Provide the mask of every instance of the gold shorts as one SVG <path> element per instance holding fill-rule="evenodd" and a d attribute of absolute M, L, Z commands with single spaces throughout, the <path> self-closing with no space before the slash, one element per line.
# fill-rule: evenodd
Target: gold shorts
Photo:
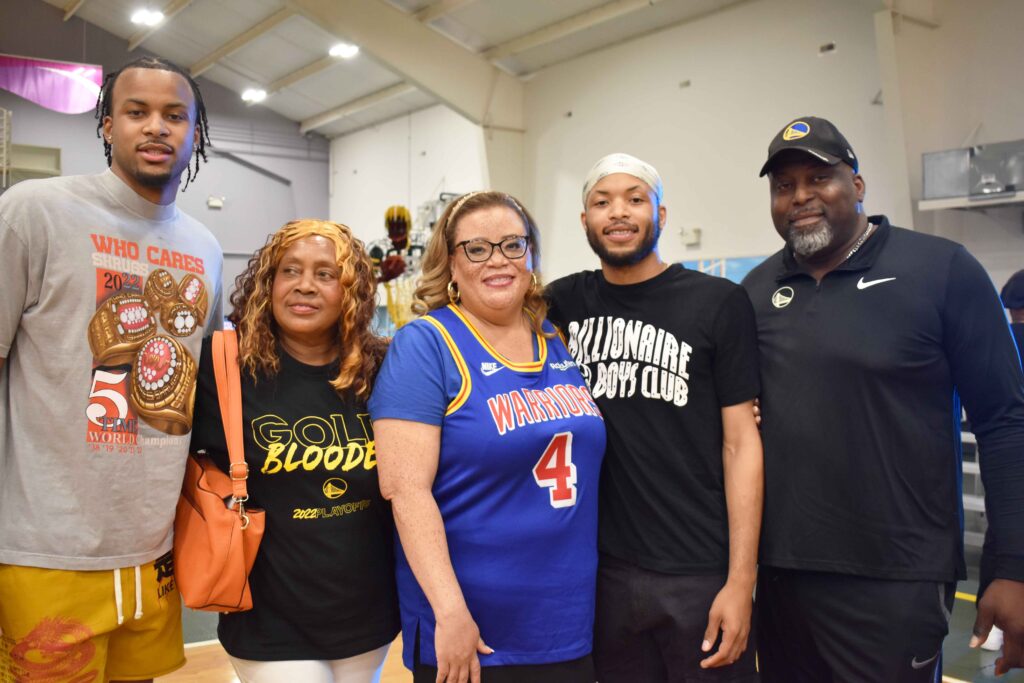
<path fill-rule="evenodd" d="M 185 662 L 182 639 L 181 600 L 174 581 L 172 556 L 170 552 L 157 560 L 139 567 L 96 571 L 59 570 L 0 564 L 0 683 L 12 683 L 26 681 L 65 681 L 71 683 L 104 683 L 112 679 L 135 680 L 154 678 L 180 668 Z"/>

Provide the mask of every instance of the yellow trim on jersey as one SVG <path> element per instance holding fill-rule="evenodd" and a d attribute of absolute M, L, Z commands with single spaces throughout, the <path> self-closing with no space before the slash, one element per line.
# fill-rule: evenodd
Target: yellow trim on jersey
<path fill-rule="evenodd" d="M 422 318 L 438 330 L 446 344 L 455 362 L 462 379 L 460 389 L 456 396 L 448 405 L 445 416 L 449 416 L 458 410 L 467 401 L 472 389 L 470 375 L 465 361 L 452 338 L 441 322 L 427 315 Z"/>
<path fill-rule="evenodd" d="M 542 370 L 546 362 L 547 356 L 547 341 L 545 337 L 535 334 L 538 345 L 538 360 L 525 363 L 519 363 L 511 361 L 505 357 L 490 345 L 476 329 L 467 317 L 454 305 L 447 306 L 467 327 L 488 353 L 501 363 L 510 369 L 523 372 L 537 372 Z"/>

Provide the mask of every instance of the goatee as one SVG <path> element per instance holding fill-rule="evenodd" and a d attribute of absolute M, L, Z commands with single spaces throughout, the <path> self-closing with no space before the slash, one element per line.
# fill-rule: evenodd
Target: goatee
<path fill-rule="evenodd" d="M 810 230 L 802 230 L 794 227 L 789 229 L 787 236 L 787 241 L 792 250 L 801 257 L 807 258 L 819 252 L 832 242 L 834 235 L 830 225 L 825 221 L 817 227 Z"/>
<path fill-rule="evenodd" d="M 597 254 L 602 262 L 614 267 L 624 267 L 633 265 L 641 261 L 655 250 L 660 235 L 661 229 L 656 220 L 648 224 L 643 240 L 636 248 L 628 252 L 611 252 L 605 244 L 601 242 L 597 234 L 597 230 L 587 226 L 586 234 L 588 242 L 593 251 Z"/>

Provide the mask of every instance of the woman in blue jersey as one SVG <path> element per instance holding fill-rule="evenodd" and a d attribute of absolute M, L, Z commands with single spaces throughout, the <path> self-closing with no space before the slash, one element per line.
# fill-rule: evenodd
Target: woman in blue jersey
<path fill-rule="evenodd" d="M 391 502 L 400 539 L 397 567 L 405 662 L 417 681 L 500 683 L 504 681 L 591 683 L 594 679 L 590 657 L 596 568 L 597 485 L 605 443 L 604 423 L 580 373 L 546 317 L 538 270 L 538 234 L 533 219 L 513 197 L 500 192 L 473 192 L 450 203 L 436 227 L 424 255 L 422 283 L 415 293 L 414 311 L 425 315 L 400 329 L 390 347 L 370 401 L 382 492 Z"/>

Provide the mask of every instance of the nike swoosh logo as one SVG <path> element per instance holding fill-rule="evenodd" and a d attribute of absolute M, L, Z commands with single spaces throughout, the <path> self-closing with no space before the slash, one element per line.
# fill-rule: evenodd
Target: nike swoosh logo
<path fill-rule="evenodd" d="M 481 369 L 481 372 L 486 376 L 490 376 L 504 369 L 503 365 L 489 369 Z"/>
<path fill-rule="evenodd" d="M 865 281 L 863 277 L 861 277 L 857 284 L 857 289 L 860 290 L 866 289 L 873 286 L 887 282 L 893 281 L 897 278 L 894 277 L 878 279 L 869 281 Z"/>
<path fill-rule="evenodd" d="M 921 669 L 927 666 L 936 660 L 940 653 L 938 652 L 930 658 L 926 660 L 922 661 L 917 661 L 916 656 L 912 658 L 911 665 L 913 669 Z"/>

